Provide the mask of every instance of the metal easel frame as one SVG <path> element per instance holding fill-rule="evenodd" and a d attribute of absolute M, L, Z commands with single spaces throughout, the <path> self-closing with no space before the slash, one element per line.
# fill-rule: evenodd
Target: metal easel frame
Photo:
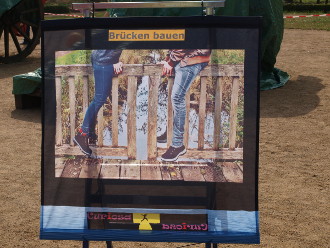
<path fill-rule="evenodd" d="M 90 3 L 72 3 L 72 8 L 79 11 L 83 13 L 84 17 L 91 17 L 90 15 L 94 10 L 101 9 L 124 8 L 186 8 L 199 7 L 203 8 L 203 13 L 206 15 L 214 15 L 214 7 L 225 7 L 225 0 L 211 1 L 203 0 L 201 1 L 154 1 L 146 2 L 102 2 L 94 3 L 96 2 Z"/>
<path fill-rule="evenodd" d="M 203 11 L 204 15 L 214 15 L 214 8 L 219 7 L 225 7 L 225 0 L 211 1 L 203 0 L 201 1 L 161 1 L 139 2 L 102 2 L 94 3 L 96 2 L 90 3 L 72 3 L 72 8 L 79 11 L 86 17 L 91 17 L 91 13 L 93 13 L 92 16 L 94 19 L 94 11 L 98 9 L 126 8 L 195 8 L 201 7 Z M 216 243 L 205 243 L 205 248 L 216 248 L 218 247 Z M 106 248 L 113 248 L 112 241 L 106 241 Z M 83 241 L 83 245 L 82 248 L 89 248 L 89 241 Z M 208 193 L 214 190 L 214 185 L 210 185 L 208 188 Z"/>

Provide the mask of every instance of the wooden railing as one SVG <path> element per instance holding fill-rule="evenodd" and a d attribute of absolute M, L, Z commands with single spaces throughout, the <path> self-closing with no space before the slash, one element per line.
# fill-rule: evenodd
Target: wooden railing
<path fill-rule="evenodd" d="M 202 158 L 204 149 L 204 135 L 206 111 L 206 104 L 207 94 L 206 90 L 207 78 L 214 77 L 217 79 L 216 86 L 214 124 L 214 136 L 213 149 L 207 149 L 208 153 L 208 157 L 230 159 L 243 159 L 243 154 L 242 149 L 236 149 L 237 111 L 239 92 L 239 77 L 243 77 L 244 73 L 244 69 L 243 65 L 208 65 L 200 74 L 199 122 L 198 129 L 198 149 L 190 149 L 189 153 L 189 157 Z M 160 65 L 138 65 L 124 65 L 122 76 L 127 77 L 127 102 L 128 106 L 127 129 L 127 148 L 118 147 L 118 122 L 119 118 L 118 107 L 118 85 L 119 81 L 118 77 L 113 77 L 112 88 L 112 143 L 111 147 L 104 146 L 103 142 L 103 138 L 99 138 L 98 143 L 98 154 L 117 154 L 127 153 L 128 159 L 136 159 L 136 104 L 137 82 L 138 77 L 149 75 L 148 114 L 148 128 L 147 133 L 148 159 L 153 160 L 157 158 L 159 150 L 164 150 L 157 147 L 157 118 L 158 96 L 158 89 L 161 82 L 161 71 L 162 69 Z M 68 65 L 66 66 L 56 66 L 56 145 L 59 147 L 66 146 L 65 152 L 69 152 L 68 144 L 63 144 L 61 107 L 62 105 L 62 80 L 64 79 L 69 85 L 69 98 L 70 140 L 69 144 L 71 148 L 74 146 L 73 140 L 76 124 L 75 122 L 76 110 L 75 102 L 76 98 L 75 80 L 79 77 L 83 80 L 82 100 L 84 114 L 86 111 L 89 103 L 88 88 L 93 76 L 91 65 Z M 220 149 L 220 139 L 221 107 L 223 100 L 224 82 L 224 77 L 230 77 L 232 82 L 231 93 L 229 139 L 229 147 Z M 170 76 L 168 91 L 167 134 L 168 146 L 170 145 L 173 129 L 173 112 L 171 100 L 171 94 L 174 78 Z M 98 137 L 102 137 L 104 128 L 103 113 L 103 108 L 98 113 Z M 190 94 L 186 94 L 186 101 L 187 113 L 189 113 L 190 103 Z M 189 132 L 186 131 L 184 135 L 184 145 L 188 147 Z M 186 114 L 185 131 L 189 129 L 189 114 Z"/>

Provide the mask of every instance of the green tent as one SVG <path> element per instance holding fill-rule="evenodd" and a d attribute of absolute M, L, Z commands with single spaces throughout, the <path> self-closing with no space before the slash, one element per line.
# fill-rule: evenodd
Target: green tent
<path fill-rule="evenodd" d="M 283 5 L 282 0 L 226 0 L 224 8 L 220 8 L 216 10 L 216 15 L 237 16 L 263 16 L 262 42 L 261 47 L 262 51 L 261 66 L 261 75 L 260 86 L 261 90 L 266 90 L 281 87 L 289 80 L 289 75 L 274 66 L 276 62 L 276 57 L 280 49 L 283 36 L 284 23 L 283 22 Z M 173 8 L 151 9 L 137 9 L 112 9 L 110 12 L 110 16 L 114 17 L 127 16 L 184 16 L 201 15 L 202 13 L 201 8 Z M 118 2 L 135 2 L 131 0 L 111 0 Z M 152 0 L 155 1 L 163 1 L 161 0 Z"/>

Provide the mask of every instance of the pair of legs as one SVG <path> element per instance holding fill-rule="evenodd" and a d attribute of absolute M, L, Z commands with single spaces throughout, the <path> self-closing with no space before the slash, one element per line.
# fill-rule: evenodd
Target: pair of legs
<path fill-rule="evenodd" d="M 80 133 L 75 136 L 74 141 L 86 155 L 91 155 L 92 152 L 90 148 L 89 149 L 88 138 L 96 139 L 95 129 L 97 116 L 100 109 L 105 103 L 108 97 L 111 94 L 112 80 L 114 72 L 113 66 L 112 64 L 106 65 L 97 65 L 93 64 L 93 68 L 95 85 L 95 92 L 94 97 L 88 108 L 84 117 L 83 123 L 81 127 Z"/>
<path fill-rule="evenodd" d="M 200 72 L 208 63 L 202 63 L 181 67 L 179 62 L 175 67 L 175 77 L 173 86 L 171 99 L 173 107 L 173 133 L 171 145 L 169 149 L 162 155 L 162 160 L 167 161 L 175 161 L 179 156 L 185 154 L 186 150 L 183 144 L 184 129 L 186 113 L 186 108 L 185 97 L 192 83 L 196 77 Z"/>

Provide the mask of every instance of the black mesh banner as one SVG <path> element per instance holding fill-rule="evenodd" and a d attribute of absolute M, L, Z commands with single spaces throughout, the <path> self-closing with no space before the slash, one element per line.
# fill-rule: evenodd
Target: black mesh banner
<path fill-rule="evenodd" d="M 258 210 L 258 183 L 259 61 L 260 19 L 255 17 L 208 17 L 152 17 L 89 19 L 46 21 L 42 23 L 43 117 L 41 239 L 56 239 L 126 241 L 241 243 L 259 243 Z"/>

